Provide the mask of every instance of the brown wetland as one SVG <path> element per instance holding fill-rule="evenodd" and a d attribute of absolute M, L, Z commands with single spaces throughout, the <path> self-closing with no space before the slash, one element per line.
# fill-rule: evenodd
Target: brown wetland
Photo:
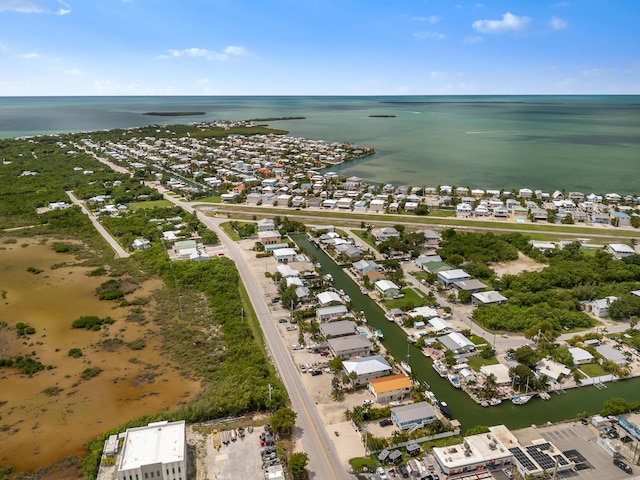
<path fill-rule="evenodd" d="M 32 241 L 26 244 L 2 244 L 0 250 L 0 322 L 7 325 L 0 327 L 0 358 L 27 356 L 53 367 L 28 376 L 13 368 L 0 368 L 0 465 L 13 465 L 17 471 L 32 470 L 55 462 L 68 455 L 83 455 L 83 444 L 103 431 L 145 414 L 152 414 L 162 409 L 174 409 L 191 398 L 200 388 L 200 383 L 183 377 L 177 367 L 168 360 L 161 350 L 162 339 L 158 325 L 153 321 L 154 305 L 153 300 L 141 307 L 120 307 L 112 301 L 99 301 L 95 293 L 96 288 L 110 278 L 105 276 L 87 276 L 91 269 L 75 265 L 72 254 L 54 252 L 51 244 Z M 71 328 L 72 322 L 84 314 L 112 318 L 115 322 L 96 331 Z M 145 281 L 126 299 L 149 298 L 163 285 L 159 280 Z M 34 327 L 36 333 L 19 338 L 15 326 L 18 321 Z M 82 380 L 81 374 L 86 369 L 95 367 L 102 370 L 96 377 Z M 83 355 L 78 358 L 69 357 L 69 349 L 80 349 Z M 137 340 L 139 349 L 132 349 L 128 344 Z"/>

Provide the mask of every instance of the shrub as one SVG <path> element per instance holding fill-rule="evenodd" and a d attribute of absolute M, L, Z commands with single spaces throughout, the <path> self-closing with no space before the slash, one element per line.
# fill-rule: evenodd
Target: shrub
<path fill-rule="evenodd" d="M 124 293 L 120 288 L 120 281 L 113 279 L 105 282 L 99 286 L 96 290 L 97 295 L 100 300 L 112 300 L 124 297 Z"/>
<path fill-rule="evenodd" d="M 69 350 L 68 355 L 69 356 L 73 358 L 79 358 L 83 356 L 81 349 L 77 348 L 73 348 Z"/>
<path fill-rule="evenodd" d="M 88 380 L 97 376 L 102 372 L 102 369 L 98 367 L 92 367 L 86 369 L 82 372 L 81 377 L 84 380 Z"/>
<path fill-rule="evenodd" d="M 84 328 L 88 330 L 92 330 L 96 331 L 100 329 L 103 324 L 113 324 L 114 320 L 110 317 L 100 318 L 96 316 L 83 316 L 75 320 L 72 324 L 72 328 Z"/>
<path fill-rule="evenodd" d="M 53 244 L 53 250 L 58 253 L 66 253 L 71 251 L 71 246 L 67 244 L 61 242 L 57 242 Z"/>
<path fill-rule="evenodd" d="M 146 341 L 142 338 L 140 338 L 128 343 L 128 347 L 132 350 L 140 350 L 144 349 L 146 345 Z"/>

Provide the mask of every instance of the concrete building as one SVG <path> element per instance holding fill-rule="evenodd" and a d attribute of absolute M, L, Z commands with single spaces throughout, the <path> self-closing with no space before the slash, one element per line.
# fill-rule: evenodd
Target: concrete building
<path fill-rule="evenodd" d="M 600 318 L 604 318 L 609 316 L 609 308 L 612 303 L 618 299 L 614 296 L 609 296 L 602 299 L 597 299 L 590 303 L 590 308 L 592 313 L 596 316 Z"/>
<path fill-rule="evenodd" d="M 295 260 L 297 256 L 297 254 L 295 250 L 291 248 L 283 248 L 273 251 L 273 255 L 278 263 L 291 262 Z"/>
<path fill-rule="evenodd" d="M 405 374 L 397 374 L 369 380 L 369 389 L 378 403 L 386 403 L 386 402 L 402 400 L 410 395 L 412 387 L 412 382 Z"/>
<path fill-rule="evenodd" d="M 476 472 L 511 465 L 513 458 L 512 452 L 492 433 L 484 433 L 465 437 L 462 444 L 446 447 L 433 447 L 433 456 L 440 467 L 446 478 L 463 474 L 467 472 Z"/>
<path fill-rule="evenodd" d="M 445 287 L 449 287 L 456 282 L 466 281 L 470 279 L 470 275 L 463 270 L 459 269 L 452 270 L 440 271 L 437 274 L 438 282 Z"/>
<path fill-rule="evenodd" d="M 276 244 L 281 243 L 282 237 L 279 232 L 274 230 L 268 231 L 260 231 L 257 233 L 258 239 L 263 245 Z"/>
<path fill-rule="evenodd" d="M 619 259 L 635 254 L 635 250 L 631 246 L 624 244 L 612 244 L 607 244 L 606 250 L 617 259 Z"/>
<path fill-rule="evenodd" d="M 496 291 L 489 291 L 487 292 L 482 292 L 472 293 L 472 297 L 471 301 L 473 306 L 484 305 L 488 305 L 495 304 L 497 305 L 507 303 L 508 299 Z"/>
<path fill-rule="evenodd" d="M 161 422 L 151 423 L 147 426 L 128 429 L 125 433 L 122 451 L 116 464 L 116 472 L 115 476 L 117 480 L 147 480 L 151 479 L 172 480 L 187 480 L 187 446 L 185 430 L 185 420 L 176 422 Z"/>

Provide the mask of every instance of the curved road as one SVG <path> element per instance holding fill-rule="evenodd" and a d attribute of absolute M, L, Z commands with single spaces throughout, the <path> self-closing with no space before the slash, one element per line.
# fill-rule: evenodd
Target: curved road
<path fill-rule="evenodd" d="M 352 478 L 346 471 L 337 454 L 333 443 L 328 435 L 315 403 L 307 392 L 296 367 L 277 328 L 254 272 L 244 260 L 242 252 L 235 242 L 229 238 L 219 225 L 225 220 L 213 218 L 195 210 L 192 206 L 173 197 L 160 190 L 169 201 L 189 212 L 197 215 L 200 221 L 217 234 L 229 255 L 236 265 L 262 329 L 267 346 L 284 385 L 289 395 L 293 408 L 297 414 L 296 424 L 301 429 L 303 449 L 309 456 L 308 470 L 311 479 L 322 480 L 346 480 Z"/>

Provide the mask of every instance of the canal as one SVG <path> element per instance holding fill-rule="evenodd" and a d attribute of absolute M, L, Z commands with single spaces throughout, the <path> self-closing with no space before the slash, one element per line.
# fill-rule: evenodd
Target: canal
<path fill-rule="evenodd" d="M 452 412 L 452 416 L 461 422 L 463 431 L 476 425 L 492 425 L 503 424 L 512 429 L 522 428 L 534 424 L 542 424 L 548 421 L 555 422 L 575 418 L 583 412 L 593 414 L 598 412 L 606 400 L 616 397 L 621 397 L 631 401 L 637 401 L 640 390 L 640 378 L 629 379 L 606 384 L 606 388 L 599 390 L 594 387 L 586 387 L 568 390 L 562 394 L 551 393 L 551 399 L 546 402 L 535 396 L 527 405 L 515 405 L 508 401 L 496 406 L 482 407 L 469 398 L 467 394 L 451 386 L 447 379 L 441 378 L 432 367 L 432 360 L 424 356 L 420 349 L 408 343 L 404 331 L 395 323 L 387 320 L 383 311 L 374 300 L 361 293 L 360 288 L 323 250 L 317 247 L 307 238 L 306 234 L 292 235 L 292 239 L 321 265 L 323 274 L 332 274 L 335 288 L 343 290 L 351 298 L 353 311 L 364 312 L 369 326 L 374 330 L 379 328 L 384 334 L 383 344 L 389 353 L 398 361 L 406 360 L 409 353 L 409 363 L 418 380 L 427 382 L 437 398 L 447 402 Z"/>

